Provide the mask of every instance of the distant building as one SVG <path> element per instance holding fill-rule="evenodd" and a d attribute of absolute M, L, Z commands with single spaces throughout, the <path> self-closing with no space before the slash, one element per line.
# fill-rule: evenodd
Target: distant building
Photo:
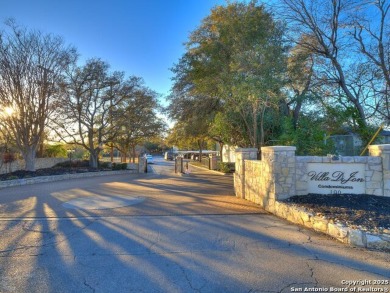
<path fill-rule="evenodd" d="M 235 161 L 235 149 L 238 147 L 228 145 L 224 145 L 222 151 L 222 162 L 230 163 L 234 163 Z M 216 145 L 216 150 L 221 153 L 220 147 L 218 143 Z"/>
<path fill-rule="evenodd" d="M 356 134 L 350 133 L 352 134 L 338 135 L 332 135 L 328 138 L 333 141 L 336 151 L 337 154 L 343 156 L 354 156 L 359 155 L 362 150 L 363 146 L 364 148 L 363 143 L 359 136 Z"/>
<path fill-rule="evenodd" d="M 390 144 L 390 131 L 388 130 L 382 130 L 379 135 L 379 140 L 378 138 L 379 143 L 384 144 Z"/>
<path fill-rule="evenodd" d="M 336 153 L 343 156 L 357 156 L 361 153 L 365 146 L 360 138 L 358 134 L 352 133 L 342 135 L 333 135 L 328 138 L 333 141 L 334 145 L 335 145 Z M 390 144 L 390 130 L 382 130 L 376 139 L 373 144 Z"/>

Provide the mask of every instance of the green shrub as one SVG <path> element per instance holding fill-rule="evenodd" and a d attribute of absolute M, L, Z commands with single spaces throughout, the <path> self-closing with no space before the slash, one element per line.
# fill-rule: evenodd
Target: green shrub
<path fill-rule="evenodd" d="M 67 157 L 68 154 L 66 149 L 65 145 L 61 144 L 57 144 L 53 145 L 45 145 L 45 152 L 44 156 L 49 157 Z"/>
<path fill-rule="evenodd" d="M 60 163 L 56 164 L 54 167 L 64 168 L 68 168 L 73 167 L 73 168 L 80 167 L 86 168 L 89 167 L 89 161 L 87 160 L 72 160 L 72 162 L 68 161 L 67 161 Z"/>
<path fill-rule="evenodd" d="M 109 162 L 99 162 L 99 168 L 108 169 L 110 168 L 111 163 Z"/>
<path fill-rule="evenodd" d="M 231 172 L 235 172 L 235 163 L 234 162 L 232 163 L 227 163 L 229 167 L 230 171 Z"/>
<path fill-rule="evenodd" d="M 54 166 L 52 167 L 55 168 L 68 168 L 70 167 L 70 163 L 69 161 L 65 161 L 65 162 L 58 163 Z"/>
<path fill-rule="evenodd" d="M 229 173 L 230 171 L 229 163 L 219 162 L 218 165 L 219 172 L 220 171 L 224 173 Z"/>
<path fill-rule="evenodd" d="M 113 163 L 112 168 L 112 170 L 123 170 L 127 169 L 127 163 Z"/>
<path fill-rule="evenodd" d="M 290 118 L 285 118 L 282 125 L 283 131 L 282 135 L 278 139 L 278 144 L 288 146 L 296 146 L 296 155 L 313 156 L 321 156 L 325 155 L 329 153 L 335 153 L 334 145 L 332 141 L 328 139 L 326 143 L 323 137 L 326 137 L 326 131 L 323 125 L 320 120 L 312 117 L 302 116 L 300 119 L 296 129 L 294 129 L 292 119 Z"/>

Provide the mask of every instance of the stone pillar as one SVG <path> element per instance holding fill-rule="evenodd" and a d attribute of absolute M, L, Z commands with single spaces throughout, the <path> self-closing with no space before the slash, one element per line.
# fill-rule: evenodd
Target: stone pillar
<path fill-rule="evenodd" d="M 175 173 L 185 173 L 184 170 L 184 163 L 183 165 L 184 158 L 182 157 L 176 157 L 175 160 Z"/>
<path fill-rule="evenodd" d="M 147 171 L 147 162 L 146 158 L 140 157 L 139 156 L 138 163 L 138 173 L 146 173 Z"/>
<path fill-rule="evenodd" d="M 216 154 L 210 154 L 209 157 L 209 169 L 212 170 L 217 170 L 218 166 L 217 165 L 217 158 Z"/>
<path fill-rule="evenodd" d="M 389 196 L 390 198 L 390 144 L 384 144 L 382 145 L 375 145 L 369 146 L 369 152 L 370 156 L 375 156 L 380 157 L 382 158 L 383 178 L 383 196 Z"/>
<path fill-rule="evenodd" d="M 295 178 L 296 172 L 296 160 L 295 155 L 296 147 L 292 146 L 270 146 L 270 147 L 261 147 L 262 160 L 266 165 L 265 169 L 263 186 L 267 191 L 267 196 L 269 204 L 272 205 L 277 200 L 288 198 L 296 194 L 296 182 Z"/>
<path fill-rule="evenodd" d="M 245 199 L 245 160 L 255 160 L 257 159 L 257 155 L 258 149 L 254 148 L 237 148 L 235 151 L 235 165 L 234 182 L 234 186 L 236 197 L 242 198 Z"/>

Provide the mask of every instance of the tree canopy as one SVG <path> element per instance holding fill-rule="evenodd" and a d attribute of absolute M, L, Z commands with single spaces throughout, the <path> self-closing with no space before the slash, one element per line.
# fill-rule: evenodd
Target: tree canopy
<path fill-rule="evenodd" d="M 276 106 L 280 97 L 279 92 L 284 79 L 283 75 L 285 64 L 285 48 L 283 44 L 283 28 L 262 5 L 258 5 L 255 0 L 248 3 L 230 3 L 225 6 L 216 6 L 202 22 L 200 26 L 190 34 L 189 40 L 186 44 L 186 52 L 172 70 L 174 74 L 174 83 L 170 100 L 169 112 L 171 117 L 182 124 L 187 124 L 190 130 L 198 129 L 197 137 L 201 133 L 212 137 L 209 132 L 217 112 L 229 112 L 224 121 L 228 123 L 239 123 L 243 131 L 238 133 L 253 146 L 257 146 L 264 144 L 264 116 L 267 109 Z"/>
<path fill-rule="evenodd" d="M 59 90 L 59 85 L 63 78 L 64 73 L 75 63 L 77 56 L 76 48 L 66 45 L 60 37 L 31 30 L 19 26 L 11 19 L 7 23 L 7 29 L 0 34 L 0 106 L 3 111 L 0 123 L 7 137 L 13 140 L 24 159 L 26 165 L 25 169 L 29 171 L 35 171 L 35 159 L 37 148 L 44 136 L 44 131 L 49 118 L 58 107 L 57 99 Z"/>
<path fill-rule="evenodd" d="M 299 144 L 298 148 L 302 153 L 321 154 L 329 151 L 329 145 L 324 145 L 324 135 L 356 132 L 364 142 L 371 138 L 374 128 L 384 122 L 389 124 L 389 43 L 389 17 L 390 1 L 378 0 L 367 2 L 343 0 L 279 0 L 277 6 L 267 8 L 256 1 L 243 2 L 232 2 L 213 8 L 210 13 L 190 35 L 186 45 L 186 51 L 172 70 L 174 74 L 172 93 L 170 97 L 169 114 L 180 125 L 179 129 L 183 136 L 206 134 L 220 143 L 231 143 L 236 145 L 257 147 L 281 143 Z M 318 131 L 303 131 L 311 119 Z M 197 129 L 200 133 L 193 133 L 193 129 Z M 301 142 L 306 137 L 308 143 Z"/>

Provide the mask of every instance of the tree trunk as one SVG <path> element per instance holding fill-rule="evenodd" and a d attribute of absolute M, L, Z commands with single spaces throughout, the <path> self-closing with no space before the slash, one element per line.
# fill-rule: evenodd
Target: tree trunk
<path fill-rule="evenodd" d="M 44 156 L 44 143 L 42 140 L 39 144 L 39 148 L 37 156 L 39 158 L 43 158 Z"/>
<path fill-rule="evenodd" d="M 258 146 L 258 132 L 257 115 L 257 104 L 255 108 L 255 106 L 253 106 L 253 113 L 252 111 L 253 119 L 253 140 L 252 147 L 257 148 Z"/>
<path fill-rule="evenodd" d="M 98 168 L 98 153 L 92 152 L 90 152 L 89 164 L 91 168 Z"/>
<path fill-rule="evenodd" d="M 221 163 L 222 161 L 223 163 L 223 149 L 224 143 L 223 142 L 219 142 L 220 150 Z"/>
<path fill-rule="evenodd" d="M 23 157 L 25 162 L 25 170 L 28 171 L 35 171 L 35 166 L 36 150 L 36 146 L 29 146 L 26 150 L 22 152 Z"/>
<path fill-rule="evenodd" d="M 261 149 L 262 146 L 264 146 L 264 141 L 265 137 L 264 130 L 264 118 L 266 109 L 265 105 L 263 109 L 261 109 L 260 115 L 260 142 L 258 147 L 256 148 Z"/>
<path fill-rule="evenodd" d="M 132 151 L 132 160 L 134 164 L 135 162 L 136 152 L 135 147 L 136 146 L 133 146 L 131 147 Z"/>
<path fill-rule="evenodd" d="M 296 106 L 293 111 L 293 126 L 294 130 L 296 130 L 298 126 L 298 121 L 300 113 L 302 106 L 302 100 L 300 97 L 297 99 L 297 103 Z"/>
<path fill-rule="evenodd" d="M 353 103 L 356 109 L 357 110 L 363 127 L 367 126 L 366 116 L 363 108 L 358 98 L 359 97 L 354 96 L 348 88 L 345 77 L 344 72 L 340 64 L 336 58 L 331 58 L 331 60 L 339 75 L 339 84 L 343 91 L 346 95 L 348 100 Z"/>
<path fill-rule="evenodd" d="M 199 157 L 198 161 L 201 162 L 202 162 L 202 154 L 203 144 L 203 140 L 199 139 L 198 140 L 199 153 Z"/>

